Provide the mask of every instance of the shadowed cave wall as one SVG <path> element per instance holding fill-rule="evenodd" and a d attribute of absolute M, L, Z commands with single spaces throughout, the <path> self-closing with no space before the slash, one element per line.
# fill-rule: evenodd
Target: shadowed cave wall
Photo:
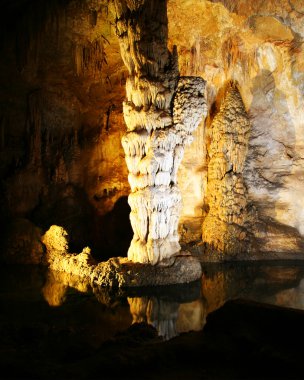
<path fill-rule="evenodd" d="M 130 190 L 127 180 L 128 175 L 120 140 L 125 131 L 122 109 L 127 74 L 121 58 L 114 27 L 115 17 L 111 2 L 90 0 L 50 1 L 15 0 L 3 2 L 1 16 L 0 105 L 1 205 L 2 244 L 7 256 L 21 262 L 39 260 L 43 247 L 39 241 L 39 235 L 53 224 L 64 226 L 69 231 L 71 250 L 78 251 L 87 245 L 91 246 L 95 255 L 101 258 L 126 254 L 132 233 L 128 219 L 129 209 L 126 198 Z M 231 80 L 237 85 L 250 125 L 242 178 L 246 191 L 246 205 L 251 215 L 242 226 L 251 243 L 243 248 L 253 255 L 261 251 L 266 258 L 279 253 L 280 257 L 289 257 L 303 249 L 303 193 L 302 189 L 304 148 L 303 119 L 304 68 L 303 63 L 303 6 L 300 1 L 201 1 L 169 0 L 167 4 L 169 27 L 169 49 L 177 46 L 180 75 L 202 76 L 207 82 L 208 120 L 196 130 L 193 144 L 187 148 L 179 173 L 179 183 L 183 198 L 183 208 L 180 227 L 181 242 L 199 253 L 208 252 L 207 235 L 202 242 L 202 228 L 210 216 L 210 187 L 209 169 L 214 132 L 214 120 L 224 102 L 227 87 Z M 226 203 L 219 204 L 218 208 L 230 208 Z"/>
<path fill-rule="evenodd" d="M 28 235 L 40 234 L 35 225 L 45 231 L 52 224 L 62 225 L 69 232 L 71 249 L 76 251 L 89 244 L 96 254 L 104 258 L 127 250 L 132 231 L 128 221 L 129 208 L 126 197 L 129 191 L 126 168 L 120 141 L 123 134 L 122 101 L 124 96 L 125 74 L 117 43 L 112 30 L 107 1 L 14 1 L 5 3 L 1 25 L 3 29 L 1 49 L 1 179 L 2 222 L 8 237 L 7 245 L 12 256 L 23 247 L 34 251 L 38 246 L 31 248 L 32 240 Z"/>

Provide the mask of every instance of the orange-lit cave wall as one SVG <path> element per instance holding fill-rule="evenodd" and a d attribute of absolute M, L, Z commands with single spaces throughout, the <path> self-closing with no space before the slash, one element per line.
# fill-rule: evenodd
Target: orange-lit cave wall
<path fill-rule="evenodd" d="M 63 226 L 69 232 L 71 251 L 79 251 L 88 244 L 102 258 L 126 253 L 132 235 L 129 219 L 127 168 L 120 140 L 125 131 L 122 109 L 127 73 L 122 61 L 116 36 L 112 2 L 103 0 L 67 1 L 12 0 L 3 2 L 1 14 L 0 105 L 0 184 L 2 247 L 8 257 L 20 262 L 39 261 L 39 253 L 43 248 L 38 237 L 53 224 Z M 246 187 L 246 206 L 251 217 L 242 225 L 250 239 L 250 254 L 263 253 L 264 257 L 293 257 L 303 249 L 303 175 L 304 141 L 303 126 L 304 97 L 303 4 L 297 0 L 262 1 L 226 0 L 168 0 L 169 50 L 176 44 L 181 75 L 202 76 L 207 82 L 208 118 L 195 132 L 194 141 L 187 149 L 179 172 L 179 184 L 183 198 L 183 207 L 179 230 L 182 243 L 189 243 L 191 249 L 202 254 L 207 249 L 202 240 L 202 227 L 210 212 L 209 169 L 214 120 L 224 101 L 227 85 L 231 80 L 236 83 L 250 124 L 242 181 Z M 222 213 L 212 207 L 216 218 Z M 229 203 L 224 206 L 229 214 Z"/>
<path fill-rule="evenodd" d="M 125 161 L 120 141 L 124 131 L 124 123 L 122 113 L 122 101 L 124 97 L 126 72 L 120 56 L 118 44 L 111 25 L 113 21 L 109 14 L 108 1 L 16 1 L 5 3 L 0 26 L 3 30 L 1 45 L 0 78 L 1 83 L 0 100 L 1 139 L 0 143 L 1 165 L 1 218 L 4 244 L 10 256 L 21 262 L 31 260 L 24 251 L 33 252 L 40 249 L 35 238 L 53 224 L 63 226 L 69 233 L 71 250 L 76 251 L 89 244 L 97 254 L 105 258 L 127 250 L 131 235 L 131 229 L 128 218 L 129 210 L 126 197 L 129 191 Z"/>

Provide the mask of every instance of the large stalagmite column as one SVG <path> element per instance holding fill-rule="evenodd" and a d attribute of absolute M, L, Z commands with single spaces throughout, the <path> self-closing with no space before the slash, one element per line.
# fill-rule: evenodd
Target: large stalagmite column
<path fill-rule="evenodd" d="M 177 170 L 183 156 L 185 144 L 191 142 L 192 134 L 207 111 L 204 95 L 205 83 L 204 79 L 193 77 L 179 77 L 176 53 L 171 54 L 167 47 L 167 23 L 166 0 L 115 0 L 116 14 L 116 30 L 120 43 L 122 58 L 129 71 L 129 77 L 126 84 L 126 100 L 123 105 L 124 116 L 127 127 L 127 131 L 122 140 L 129 172 L 129 181 L 131 188 L 129 199 L 131 210 L 130 218 L 134 234 L 128 253 L 128 258 L 136 262 L 156 264 L 175 255 L 180 249 L 177 229 L 181 205 L 181 195 L 177 185 Z"/>
<path fill-rule="evenodd" d="M 247 154 L 250 130 L 250 123 L 240 94 L 236 84 L 232 83 L 227 90 L 226 95 L 219 112 L 215 117 L 212 123 L 211 142 L 208 151 L 210 159 L 208 167 L 208 176 L 207 199 L 209 207 L 209 212 L 203 224 L 202 236 L 207 248 L 207 252 L 219 255 L 235 255 L 246 252 L 250 247 L 250 235 L 247 230 L 252 222 L 252 215 L 248 210 L 247 189 L 243 177 L 244 166 Z"/>

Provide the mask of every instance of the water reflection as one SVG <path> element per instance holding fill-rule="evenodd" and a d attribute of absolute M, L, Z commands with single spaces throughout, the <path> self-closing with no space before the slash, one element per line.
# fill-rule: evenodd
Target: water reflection
<path fill-rule="evenodd" d="M 74 289 L 81 293 L 85 293 L 90 292 L 91 288 L 89 282 L 86 280 L 77 276 L 68 273 L 60 272 L 53 271 L 49 270 L 46 276 L 46 282 L 42 290 L 43 295 L 48 304 L 55 307 L 60 306 L 65 302 L 67 293 L 70 287 Z"/>
<path fill-rule="evenodd" d="M 0 330 L 9 331 L 5 326 L 12 325 L 12 331 L 18 331 L 26 326 L 41 327 L 41 334 L 47 334 L 50 330 L 54 336 L 65 334 L 70 337 L 91 346 L 98 347 L 101 343 L 128 329 L 132 323 L 145 323 L 154 327 L 159 335 L 166 340 L 184 332 L 202 330 L 205 324 L 207 315 L 220 307 L 228 300 L 239 298 L 304 310 L 304 262 L 290 263 L 256 263 L 204 264 L 202 281 L 191 284 L 167 287 L 111 291 L 101 288 L 92 288 L 89 283 L 78 277 L 58 272 L 46 272 L 38 268 L 13 267 L 0 269 L 0 306 L 3 311 L 2 326 L 0 323 Z"/>
<path fill-rule="evenodd" d="M 42 291 L 45 299 L 51 307 L 63 305 L 66 300 L 70 288 L 85 294 L 92 293 L 99 303 L 113 310 L 117 306 L 125 303 L 128 307 L 128 311 L 132 319 L 132 323 L 145 323 L 154 327 L 159 335 L 165 339 L 170 339 L 184 332 L 202 330 L 205 324 L 207 315 L 220 307 L 228 300 L 240 298 L 282 306 L 304 309 L 304 265 L 300 263 L 262 263 L 242 263 L 204 264 L 202 281 L 191 284 L 157 288 L 136 289 L 113 291 L 103 288 L 91 288 L 88 282 L 75 276 L 63 273 L 50 271 L 47 274 L 47 279 Z"/>
<path fill-rule="evenodd" d="M 205 264 L 202 282 L 202 291 L 207 303 L 207 314 L 219 308 L 228 300 L 240 298 L 248 300 L 276 305 L 280 306 L 304 309 L 304 302 L 301 301 L 304 299 L 304 288 L 303 284 L 304 278 L 304 262 L 272 262 L 268 263 L 264 262 L 257 262 L 255 263 L 236 263 L 214 264 Z"/>
<path fill-rule="evenodd" d="M 139 323 L 144 322 L 154 327 L 157 331 L 159 336 L 161 336 L 166 340 L 173 338 L 183 332 L 196 331 L 202 330 L 206 320 L 206 309 L 204 306 L 203 299 L 201 298 L 191 302 L 183 303 L 179 303 L 172 300 L 161 299 L 156 297 L 140 297 L 130 298 L 129 296 L 128 301 L 130 306 L 130 310 L 133 318 L 133 323 Z"/>
<path fill-rule="evenodd" d="M 269 297 L 269 299 L 266 298 L 266 302 L 271 303 L 273 303 L 279 306 L 281 306 L 293 308 L 300 309 L 304 310 L 304 279 L 302 279 L 297 287 L 284 290 L 279 292 L 273 297 Z"/>
<path fill-rule="evenodd" d="M 123 303 L 124 299 L 127 299 L 132 319 L 132 323 L 145 323 L 154 327 L 160 336 L 167 340 L 172 338 L 183 332 L 194 331 L 198 331 L 202 329 L 205 323 L 206 317 L 206 310 L 201 293 L 201 285 L 200 281 L 190 284 L 166 287 L 145 289 L 120 290 L 114 291 L 104 288 L 91 288 L 90 284 L 85 280 L 73 275 L 60 272 L 48 271 L 46 282 L 42 290 L 43 295 L 48 304 L 53 307 L 57 307 L 61 306 L 66 302 L 69 289 L 73 288 L 81 293 L 93 293 L 98 301 L 102 304 L 113 309 L 117 305 Z"/>

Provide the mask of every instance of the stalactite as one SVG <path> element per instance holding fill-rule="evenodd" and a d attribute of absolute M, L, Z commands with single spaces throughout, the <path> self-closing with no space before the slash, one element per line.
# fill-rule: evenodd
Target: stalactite
<path fill-rule="evenodd" d="M 219 112 L 215 117 L 211 126 L 212 130 L 211 142 L 208 151 L 210 159 L 208 167 L 208 176 L 207 201 L 209 208 L 209 212 L 203 224 L 203 240 L 207 247 L 208 252 L 216 252 L 222 254 L 235 255 L 247 251 L 250 243 L 249 235 L 247 229 L 251 217 L 247 209 L 247 190 L 243 178 L 243 171 L 247 153 L 250 130 L 250 123 L 240 94 L 236 85 L 232 83 L 227 91 L 226 95 Z"/>
<path fill-rule="evenodd" d="M 255 57 L 247 53 L 245 49 L 245 44 L 240 37 L 236 36 L 229 36 L 224 42 L 222 46 L 222 59 L 224 64 L 224 68 L 226 76 L 230 70 L 234 70 L 237 65 L 240 65 L 244 74 L 244 76 L 249 75 L 251 67 L 254 67 L 255 63 Z"/>
<path fill-rule="evenodd" d="M 75 46 L 75 64 L 76 72 L 78 76 L 87 74 L 91 74 L 95 77 L 100 75 L 101 70 L 104 63 L 106 63 L 106 57 L 104 51 L 104 39 L 100 37 L 100 38 L 92 42 L 88 42 L 85 44 L 79 44 Z"/>
<path fill-rule="evenodd" d="M 166 4 L 165 0 L 147 1 L 115 0 L 117 17 L 116 22 L 116 31 L 119 38 L 121 53 L 130 75 L 126 82 L 126 98 L 123 108 L 127 131 L 122 140 L 129 172 L 128 178 L 131 188 L 129 199 L 131 210 L 130 219 L 134 234 L 128 253 L 128 258 L 136 262 L 156 264 L 168 261 L 180 251 L 179 238 L 177 230 L 181 204 L 181 195 L 177 185 L 177 170 L 183 155 L 185 144 L 192 142 L 190 137 L 207 111 L 204 95 L 205 82 L 202 78 L 178 76 L 176 48 L 171 54 L 167 48 L 167 25 Z"/>

